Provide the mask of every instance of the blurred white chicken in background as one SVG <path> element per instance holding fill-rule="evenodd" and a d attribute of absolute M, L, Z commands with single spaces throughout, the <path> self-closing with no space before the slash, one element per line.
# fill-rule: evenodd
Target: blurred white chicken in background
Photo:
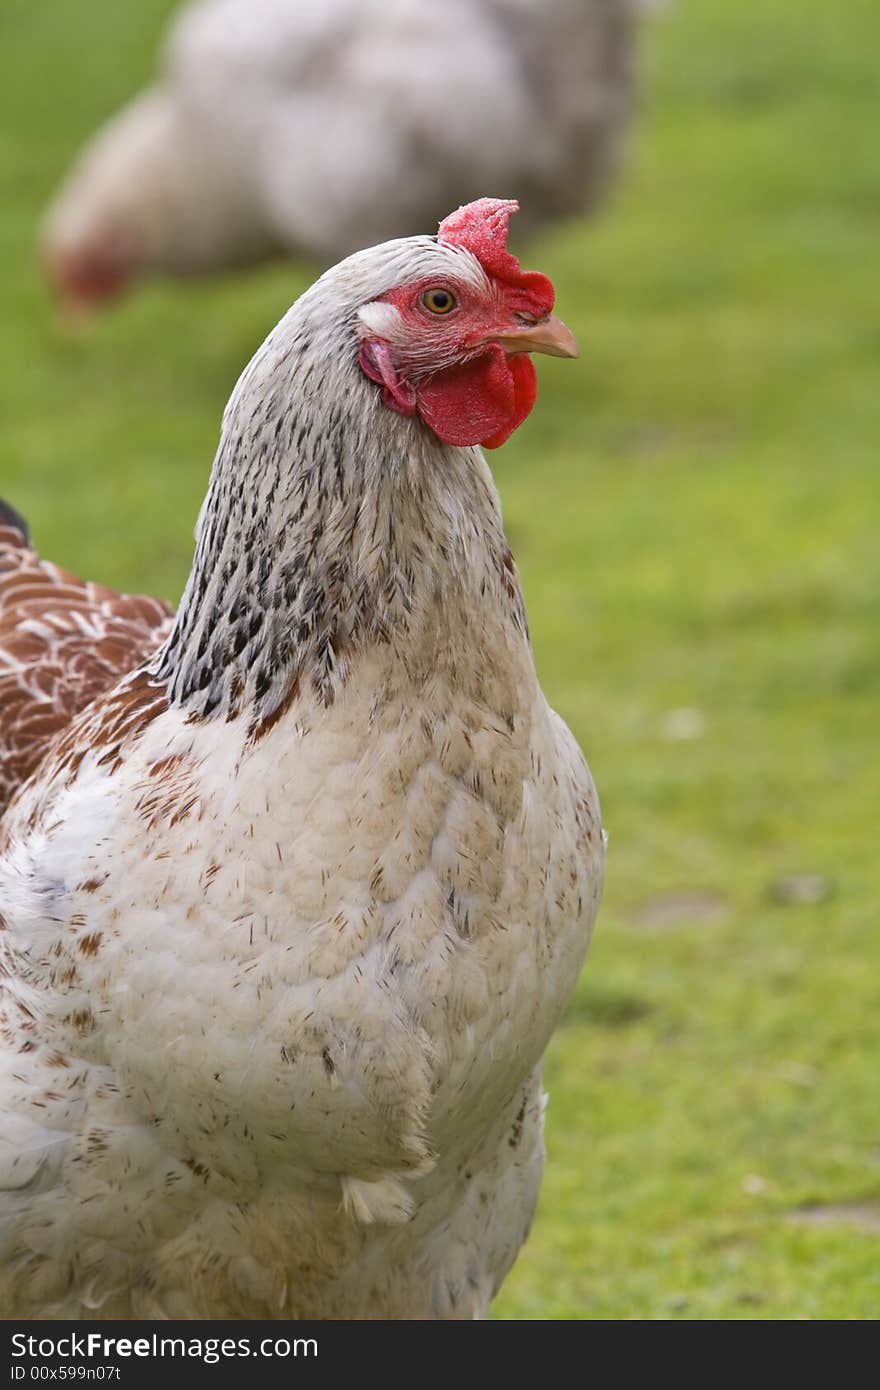
<path fill-rule="evenodd" d="M 354 249 L 430 225 L 448 208 L 490 190 L 515 188 L 531 218 L 524 229 L 589 208 L 607 187 L 631 107 L 633 32 L 638 0 L 320 0 L 198 0 L 184 9 L 172 28 L 159 79 L 112 120 L 85 148 L 49 211 L 41 243 L 48 276 L 65 299 L 78 305 L 98 304 L 150 272 L 196 274 L 292 252 L 330 263 Z"/>

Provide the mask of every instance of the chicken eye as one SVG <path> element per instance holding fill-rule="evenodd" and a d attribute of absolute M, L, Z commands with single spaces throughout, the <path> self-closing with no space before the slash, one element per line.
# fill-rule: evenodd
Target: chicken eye
<path fill-rule="evenodd" d="M 449 290 L 442 288 L 432 288 L 425 291 L 421 297 L 421 303 L 431 314 L 444 315 L 456 307 L 456 298 Z"/>

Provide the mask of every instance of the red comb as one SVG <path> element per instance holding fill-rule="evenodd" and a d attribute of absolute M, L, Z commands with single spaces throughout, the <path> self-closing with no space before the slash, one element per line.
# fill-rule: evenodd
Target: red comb
<path fill-rule="evenodd" d="M 518 260 L 507 248 L 509 220 L 519 209 L 518 201 L 510 199 L 483 198 L 461 207 L 442 221 L 439 227 L 438 240 L 440 244 L 467 250 L 476 256 L 488 274 L 523 293 L 522 307 L 539 316 L 549 314 L 553 307 L 555 296 L 552 284 L 547 277 L 539 273 L 523 271 Z"/>

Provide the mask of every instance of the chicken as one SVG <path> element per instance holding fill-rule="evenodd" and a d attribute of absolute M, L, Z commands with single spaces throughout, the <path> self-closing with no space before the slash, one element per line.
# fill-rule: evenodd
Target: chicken
<path fill-rule="evenodd" d="M 172 610 L 163 602 L 141 596 L 118 595 L 102 586 L 86 584 L 64 570 L 39 560 L 30 548 L 26 523 L 13 509 L 0 500 L 0 814 L 16 789 L 34 770 L 51 738 L 69 723 L 73 715 L 141 661 L 152 655 L 171 629 Z"/>
<path fill-rule="evenodd" d="M 307 255 L 325 265 L 365 244 L 434 224 L 446 208 L 492 187 L 516 186 L 527 199 L 531 227 L 590 207 L 601 196 L 615 161 L 631 105 L 634 0 L 316 0 L 198 0 L 184 8 L 171 31 L 159 80 L 114 118 L 85 148 L 47 215 L 42 241 L 47 273 L 68 302 L 82 306 L 104 302 L 136 279 L 155 272 L 190 274 L 250 263 L 283 253 Z"/>
<path fill-rule="evenodd" d="M 485 199 L 448 216 L 436 237 L 402 238 L 355 254 L 324 274 L 291 308 L 243 372 L 229 403 L 198 529 L 193 567 L 171 632 L 156 650 L 55 732 L 0 822 L 0 899 L 4 980 L 0 1065 L 0 1304 L 9 1318 L 458 1318 L 482 1316 L 527 1235 L 543 1166 L 541 1058 L 578 976 L 597 911 L 605 842 L 593 783 L 578 746 L 537 685 L 521 593 L 482 445 L 498 447 L 528 415 L 537 397 L 532 352 L 576 356 L 574 337 L 552 313 L 554 290 L 543 274 L 524 272 L 505 244 L 515 203 Z"/>

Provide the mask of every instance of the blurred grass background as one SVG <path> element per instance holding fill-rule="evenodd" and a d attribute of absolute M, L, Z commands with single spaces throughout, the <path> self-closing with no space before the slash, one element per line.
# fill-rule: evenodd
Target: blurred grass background
<path fill-rule="evenodd" d="M 534 1233 L 496 1304 L 497 1316 L 523 1318 L 872 1318 L 880 1315 L 880 988 L 878 808 L 880 318 L 878 113 L 880 12 L 875 0 L 675 1 L 644 32 L 642 109 L 619 190 L 603 218 L 548 235 L 525 258 L 556 280 L 559 309 L 583 340 L 580 364 L 540 361 L 541 397 L 530 422 L 492 459 L 525 587 L 542 684 L 584 744 L 599 785 L 611 841 L 606 897 L 589 966 L 549 1056 L 548 1168 Z M 202 283 L 152 286 L 83 333 L 59 330 L 36 272 L 32 247 L 35 219 L 80 142 L 148 76 L 170 1 L 4 0 L 0 35 L 0 491 L 29 517 L 41 553 L 96 580 L 178 597 L 225 400 L 242 366 L 313 271 L 290 265 Z"/>

